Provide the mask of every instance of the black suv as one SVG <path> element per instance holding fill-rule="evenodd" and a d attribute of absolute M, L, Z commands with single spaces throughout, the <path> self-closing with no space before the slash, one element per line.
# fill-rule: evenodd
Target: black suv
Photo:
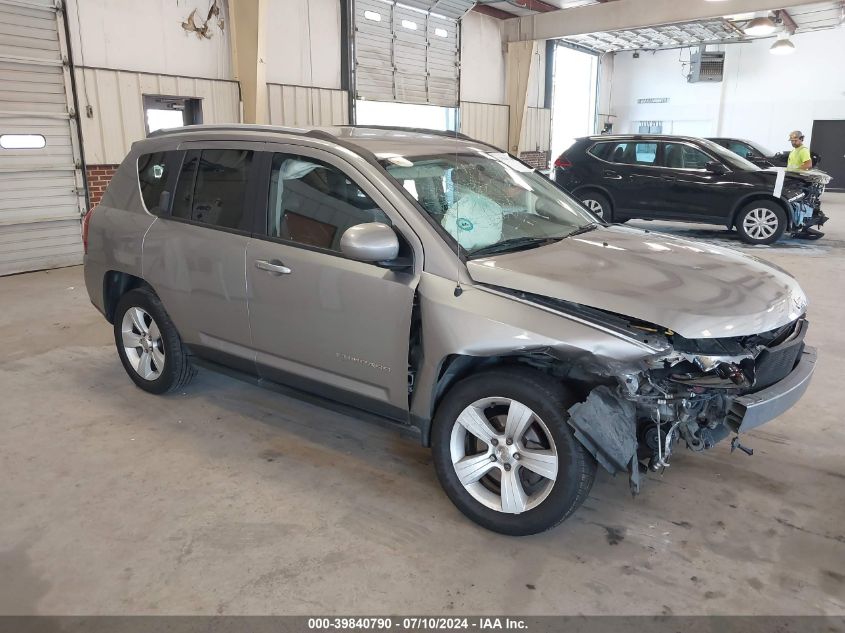
<path fill-rule="evenodd" d="M 748 160 L 761 168 L 778 167 L 786 167 L 788 162 L 790 151 L 787 150 L 775 153 L 767 149 L 756 143 L 743 139 L 724 137 L 716 137 L 708 139 Z M 818 168 L 821 159 L 819 155 L 811 150 L 811 158 L 813 167 Z"/>
<path fill-rule="evenodd" d="M 772 244 L 787 231 L 798 237 L 817 238 L 823 235 L 812 226 L 821 226 L 827 219 L 820 209 L 820 197 L 830 177 L 820 172 L 800 172 L 761 168 L 709 140 L 691 137 L 654 135 L 603 135 L 580 138 L 555 161 L 554 179 L 557 183 L 580 199 L 586 207 L 607 221 L 620 222 L 635 218 L 722 224 L 729 228 L 736 228 L 741 239 L 752 244 Z"/>

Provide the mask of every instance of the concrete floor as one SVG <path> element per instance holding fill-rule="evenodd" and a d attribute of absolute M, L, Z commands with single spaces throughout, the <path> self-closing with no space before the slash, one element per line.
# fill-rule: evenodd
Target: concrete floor
<path fill-rule="evenodd" d="M 665 476 L 651 475 L 638 499 L 630 498 L 625 480 L 600 473 L 591 497 L 576 515 L 553 532 L 520 540 L 486 532 L 465 519 L 439 490 L 427 451 L 389 430 L 359 422 L 204 371 L 185 392 L 163 398 L 144 394 L 127 379 L 113 349 L 110 327 L 88 303 L 80 267 L 0 278 L 0 390 L 4 398 L 0 433 L 0 614 L 410 614 L 845 614 L 845 449 L 842 297 L 845 284 L 845 196 L 827 196 L 826 206 L 831 219 L 825 240 L 749 250 L 794 272 L 811 298 L 809 342 L 820 347 L 821 357 L 814 381 L 802 402 L 778 420 L 748 435 L 756 455 L 730 454 L 726 443 L 701 456 L 679 450 Z M 712 227 L 641 223 L 650 228 L 738 243 L 730 235 Z"/>

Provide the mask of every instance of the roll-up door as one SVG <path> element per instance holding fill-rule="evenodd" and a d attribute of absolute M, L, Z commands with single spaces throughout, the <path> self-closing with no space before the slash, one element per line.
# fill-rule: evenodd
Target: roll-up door
<path fill-rule="evenodd" d="M 61 5 L 51 0 L 0 0 L 0 275 L 77 264 L 82 262 L 82 251 L 80 217 L 84 209 L 84 194 L 78 143 L 72 105 L 73 103 Z"/>
<path fill-rule="evenodd" d="M 387 0 L 355 0 L 355 90 L 357 99 L 457 107 L 459 100 L 459 20 L 475 3 L 471 0 L 408 0 L 404 2 L 394 2 Z"/>

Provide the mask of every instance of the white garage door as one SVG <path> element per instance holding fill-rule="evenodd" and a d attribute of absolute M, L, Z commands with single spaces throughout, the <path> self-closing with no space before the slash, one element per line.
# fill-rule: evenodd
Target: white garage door
<path fill-rule="evenodd" d="M 457 107 L 459 99 L 459 20 L 474 4 L 474 0 L 405 0 L 399 3 L 388 0 L 355 0 L 355 86 L 357 99 Z"/>
<path fill-rule="evenodd" d="M 0 0 L 0 275 L 77 264 L 82 262 L 80 214 L 84 211 L 83 185 L 75 123 L 72 117 L 72 95 L 67 60 L 63 15 L 51 0 Z"/>

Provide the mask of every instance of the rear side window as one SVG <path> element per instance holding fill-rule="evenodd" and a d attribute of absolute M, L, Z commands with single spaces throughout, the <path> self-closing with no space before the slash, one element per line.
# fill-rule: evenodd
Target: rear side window
<path fill-rule="evenodd" d="M 169 175 L 167 163 L 171 152 L 156 152 L 139 156 L 137 163 L 138 167 L 138 175 L 141 194 L 146 208 L 149 212 L 154 212 L 158 207 L 161 194 L 165 189 Z"/>
<path fill-rule="evenodd" d="M 616 143 L 601 142 L 603 143 L 598 143 L 591 147 L 588 151 L 588 153 L 600 159 L 604 160 L 608 160 L 607 156 L 610 152 L 612 147 L 615 147 Z"/>
<path fill-rule="evenodd" d="M 238 230 L 249 230 L 247 215 L 245 211 L 245 202 L 247 182 L 253 158 L 253 151 L 228 149 L 209 149 L 188 152 L 185 157 L 175 192 L 172 209 L 172 216 L 217 227 Z"/>

